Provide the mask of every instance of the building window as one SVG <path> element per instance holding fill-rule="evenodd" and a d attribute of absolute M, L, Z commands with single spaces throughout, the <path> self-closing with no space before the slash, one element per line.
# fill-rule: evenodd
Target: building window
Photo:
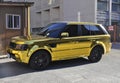
<path fill-rule="evenodd" d="M 98 6 L 97 7 L 98 11 L 107 11 L 107 2 L 104 2 L 100 1 L 99 3 L 98 1 Z"/>
<path fill-rule="evenodd" d="M 20 15 L 8 14 L 6 14 L 6 28 L 9 29 L 20 29 Z"/>
<path fill-rule="evenodd" d="M 112 0 L 112 2 L 119 2 L 119 0 Z"/>
<path fill-rule="evenodd" d="M 119 11 L 119 5 L 115 4 L 112 4 L 112 11 L 117 12 Z"/>

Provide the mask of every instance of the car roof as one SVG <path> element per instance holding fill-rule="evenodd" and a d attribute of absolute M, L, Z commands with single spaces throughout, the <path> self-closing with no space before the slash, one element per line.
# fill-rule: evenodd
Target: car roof
<path fill-rule="evenodd" d="M 88 25 L 86 24 L 93 25 L 100 25 L 96 23 L 86 22 L 69 22 L 66 24 L 84 24 Z"/>
<path fill-rule="evenodd" d="M 59 22 L 55 22 L 58 23 L 67 23 L 69 25 L 77 24 L 81 24 L 92 25 L 102 25 L 100 24 L 89 22 L 81 22 L 69 21 L 61 21 Z"/>

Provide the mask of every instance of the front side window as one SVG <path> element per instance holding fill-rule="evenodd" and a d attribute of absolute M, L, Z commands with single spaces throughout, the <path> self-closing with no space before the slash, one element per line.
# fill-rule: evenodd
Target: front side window
<path fill-rule="evenodd" d="M 6 28 L 9 29 L 20 29 L 20 15 L 8 14 L 6 14 Z"/>
<path fill-rule="evenodd" d="M 64 29 L 64 28 L 66 25 L 66 23 L 53 23 L 49 25 L 42 29 L 39 33 L 39 35 L 50 37 L 55 38 L 59 38 L 61 33 Z"/>

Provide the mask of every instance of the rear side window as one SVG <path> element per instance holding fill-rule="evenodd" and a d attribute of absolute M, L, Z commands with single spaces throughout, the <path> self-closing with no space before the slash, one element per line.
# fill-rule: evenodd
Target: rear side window
<path fill-rule="evenodd" d="M 98 25 L 78 25 L 72 24 L 74 25 L 67 25 L 65 28 L 64 32 L 68 32 L 69 33 L 69 37 L 83 36 L 97 35 L 101 35 L 106 34 L 106 33 L 103 27 L 102 27 Z"/>
<path fill-rule="evenodd" d="M 100 26 L 96 25 L 85 25 L 85 27 L 89 29 L 90 33 L 90 35 L 100 35 L 104 34 L 104 33 Z"/>
<path fill-rule="evenodd" d="M 101 35 L 105 34 L 104 30 L 98 25 L 80 25 L 81 27 L 82 32 L 82 36 L 93 35 Z"/>

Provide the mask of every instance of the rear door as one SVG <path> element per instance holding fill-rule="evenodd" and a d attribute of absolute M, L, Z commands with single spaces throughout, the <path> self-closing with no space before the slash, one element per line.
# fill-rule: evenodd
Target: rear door
<path fill-rule="evenodd" d="M 81 57 L 88 56 L 89 54 L 90 48 L 92 43 L 90 33 L 89 27 L 88 29 L 85 25 L 81 24 L 79 25 L 78 34 L 78 40 L 77 40 L 79 44 L 79 50 L 80 48 L 79 53 L 80 58 Z"/>
<path fill-rule="evenodd" d="M 105 38 L 103 38 L 105 33 L 99 25 L 80 25 L 81 31 L 83 31 L 79 33 L 81 33 L 80 42 L 79 41 L 80 45 L 80 49 L 82 49 L 81 55 L 86 55 L 87 57 L 90 53 L 92 46 L 93 46 L 98 42 L 104 41 Z"/>

